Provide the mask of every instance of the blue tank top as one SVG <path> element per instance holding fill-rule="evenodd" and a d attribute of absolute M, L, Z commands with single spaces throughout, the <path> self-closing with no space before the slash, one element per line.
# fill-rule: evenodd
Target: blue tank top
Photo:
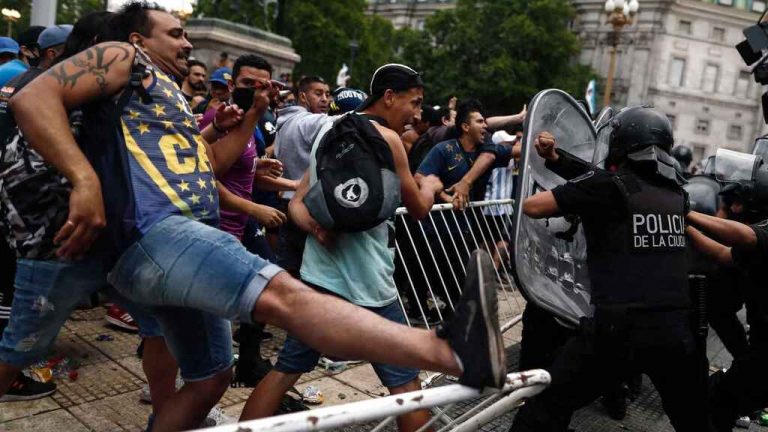
<path fill-rule="evenodd" d="M 122 112 L 120 120 L 120 139 L 126 149 L 136 228 L 144 235 L 155 223 L 171 215 L 182 215 L 213 226 L 219 226 L 219 204 L 215 180 L 198 127 L 191 110 L 177 84 L 167 75 L 152 67 L 153 83 L 146 89 L 153 100 L 146 105 L 137 97 L 133 97 Z"/>

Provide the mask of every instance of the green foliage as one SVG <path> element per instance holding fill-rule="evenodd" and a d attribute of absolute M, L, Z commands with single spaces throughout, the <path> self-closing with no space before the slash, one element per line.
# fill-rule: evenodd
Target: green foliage
<path fill-rule="evenodd" d="M 81 17 L 89 13 L 96 11 L 104 10 L 104 0 L 58 0 L 56 22 L 58 24 L 73 24 Z M 29 27 L 31 12 L 32 0 L 0 0 L 0 8 L 17 9 L 21 15 L 20 21 L 13 25 L 13 36 L 15 37 L 22 31 Z M 5 26 L 2 25 L 0 34 L 6 35 Z M 4 21 L 2 24 L 8 25 Z"/>
<path fill-rule="evenodd" d="M 426 21 L 425 31 L 403 35 L 401 60 L 422 72 L 427 86 L 427 100 L 441 103 L 454 94 L 460 98 L 471 96 L 479 98 L 491 112 L 515 112 L 538 91 L 545 88 L 556 87 L 580 96 L 593 73 L 587 68 L 572 61 L 579 51 L 578 39 L 568 28 L 568 21 L 576 14 L 567 0 L 458 0 L 456 8 L 438 12 Z"/>
<path fill-rule="evenodd" d="M 291 39 L 295 49 L 303 58 L 293 71 L 296 79 L 304 75 L 320 75 L 333 85 L 340 66 L 344 63 L 351 67 L 352 86 L 366 89 L 371 75 L 378 66 L 391 61 L 403 62 L 422 72 L 427 86 L 426 98 L 431 103 L 444 104 L 450 96 L 480 98 L 492 114 L 516 112 L 538 91 L 545 88 L 558 87 L 581 97 L 588 80 L 595 75 L 589 68 L 577 64 L 574 60 L 579 51 L 578 41 L 567 25 L 575 13 L 568 0 L 457 0 L 456 8 L 442 11 L 429 18 L 423 31 L 407 29 L 396 31 L 389 21 L 379 16 L 365 16 L 366 0 L 282 0 L 275 6 L 272 0 L 199 0 L 196 15 L 214 16 L 262 28 L 271 29 Z M 354 40 L 358 44 L 353 64 L 350 43 Z M 264 1 L 268 1 L 267 20 L 264 14 Z"/>

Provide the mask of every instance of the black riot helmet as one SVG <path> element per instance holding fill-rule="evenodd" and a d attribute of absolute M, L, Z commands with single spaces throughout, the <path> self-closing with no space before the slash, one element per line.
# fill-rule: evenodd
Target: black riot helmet
<path fill-rule="evenodd" d="M 715 160 L 715 170 L 716 180 L 723 185 L 721 194 L 725 200 L 737 199 L 741 201 L 750 220 L 755 221 L 768 217 L 768 164 L 765 164 L 762 157 L 758 155 L 743 153 L 725 149 L 718 149 Z"/>
<path fill-rule="evenodd" d="M 609 141 L 609 152 L 606 162 L 606 167 L 617 166 L 626 161 L 632 162 L 636 166 L 650 169 L 656 175 L 680 183 L 682 182 L 675 168 L 675 160 L 669 154 L 674 142 L 671 123 L 664 114 L 648 106 L 633 106 L 621 110 L 611 121 L 612 130 Z"/>
<path fill-rule="evenodd" d="M 680 164 L 684 171 L 687 171 L 692 161 L 693 157 L 693 152 L 690 147 L 683 145 L 677 145 L 672 148 L 671 153 L 672 157 L 677 160 Z"/>

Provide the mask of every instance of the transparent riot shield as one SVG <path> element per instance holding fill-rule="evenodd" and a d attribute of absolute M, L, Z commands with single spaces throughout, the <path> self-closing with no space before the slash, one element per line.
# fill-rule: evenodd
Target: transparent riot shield
<path fill-rule="evenodd" d="M 534 141 L 539 132 L 548 131 L 555 136 L 558 147 L 585 161 L 591 161 L 595 150 L 597 133 L 588 115 L 574 99 L 560 90 L 550 89 L 538 93 L 531 101 L 526 119 L 516 199 L 516 206 L 513 235 L 516 277 L 518 285 L 529 300 L 552 313 L 563 322 L 575 326 L 581 317 L 591 315 L 590 286 L 586 261 L 586 241 L 578 218 L 566 217 L 555 217 L 543 219 L 533 219 L 524 215 L 522 210 L 525 199 L 539 192 L 549 190 L 567 181 L 545 167 L 545 161 L 536 153 Z"/>

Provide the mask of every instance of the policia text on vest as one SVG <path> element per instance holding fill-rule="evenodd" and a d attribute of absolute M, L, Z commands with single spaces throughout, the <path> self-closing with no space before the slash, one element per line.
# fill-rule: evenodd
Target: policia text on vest
<path fill-rule="evenodd" d="M 634 248 L 647 249 L 657 249 L 675 247 L 686 247 L 686 242 L 683 217 L 679 215 L 667 214 L 633 214 L 633 243 Z"/>

